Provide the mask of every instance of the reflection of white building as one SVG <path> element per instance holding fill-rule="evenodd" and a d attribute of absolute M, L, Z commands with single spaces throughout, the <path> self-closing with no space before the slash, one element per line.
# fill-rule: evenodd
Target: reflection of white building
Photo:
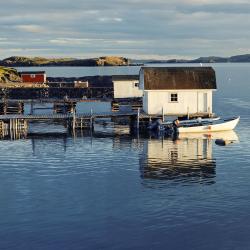
<path fill-rule="evenodd" d="M 118 99 L 119 98 L 133 98 L 142 97 L 143 93 L 143 91 L 139 89 L 139 76 L 137 75 L 119 75 L 115 76 L 112 76 L 112 78 L 114 89 L 114 98 Z"/>
<path fill-rule="evenodd" d="M 140 71 L 140 87 L 143 91 L 143 110 L 150 115 L 161 114 L 164 110 L 164 114 L 169 115 L 204 114 L 208 114 L 212 113 L 212 93 L 216 88 L 216 82 L 215 71 L 210 67 L 142 67 Z"/>
<path fill-rule="evenodd" d="M 141 172 L 143 178 L 152 178 L 167 179 L 183 177 L 188 179 L 194 177 L 210 177 L 215 175 L 215 163 L 212 157 L 212 140 L 210 139 L 194 138 L 196 139 L 185 139 L 174 141 L 170 140 L 166 140 L 152 139 L 144 142 L 144 150 L 143 155 L 140 161 Z"/>

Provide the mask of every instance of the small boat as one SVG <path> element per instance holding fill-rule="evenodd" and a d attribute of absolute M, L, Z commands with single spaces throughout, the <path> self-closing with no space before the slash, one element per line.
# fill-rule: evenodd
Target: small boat
<path fill-rule="evenodd" d="M 214 132 L 223 131 L 232 130 L 235 128 L 238 123 L 240 119 L 240 117 L 236 117 L 236 118 L 225 119 L 223 120 L 221 119 L 209 122 L 202 122 L 198 124 L 197 123 L 183 124 L 184 125 L 180 124 L 180 125 L 178 128 L 178 132 L 181 133 L 195 133 Z"/>
<path fill-rule="evenodd" d="M 202 123 L 203 124 L 208 123 L 219 120 L 221 118 L 219 117 L 203 118 L 199 117 L 195 119 L 190 119 L 180 120 L 178 121 L 180 126 L 193 125 L 198 125 Z M 159 119 L 152 123 L 148 126 L 149 131 L 150 130 L 154 130 L 163 131 L 165 130 L 173 125 L 173 121 L 162 121 Z"/>
<path fill-rule="evenodd" d="M 179 124 L 182 125 L 191 124 L 204 123 L 216 121 L 222 119 L 219 117 L 203 118 L 199 117 L 195 119 L 191 119 L 179 120 Z M 166 121 L 161 123 L 163 124 L 161 125 L 170 125 L 174 122 L 170 121 Z"/>

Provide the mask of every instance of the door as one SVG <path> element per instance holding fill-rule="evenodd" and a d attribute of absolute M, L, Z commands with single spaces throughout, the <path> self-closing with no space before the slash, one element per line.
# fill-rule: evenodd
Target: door
<path fill-rule="evenodd" d="M 207 100 L 208 96 L 207 98 L 207 93 L 203 93 L 203 112 L 207 112 Z"/>
<path fill-rule="evenodd" d="M 207 93 L 202 92 L 198 92 L 197 99 L 197 111 L 201 113 L 206 112 L 207 112 L 208 97 Z"/>

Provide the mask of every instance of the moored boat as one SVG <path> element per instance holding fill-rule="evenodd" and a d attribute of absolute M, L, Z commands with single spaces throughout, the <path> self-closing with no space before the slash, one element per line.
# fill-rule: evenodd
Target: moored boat
<path fill-rule="evenodd" d="M 222 119 L 219 117 L 203 118 L 199 117 L 195 119 L 191 119 L 179 120 L 179 124 L 182 125 L 195 124 L 206 123 L 216 121 Z M 168 125 L 172 124 L 172 121 L 166 121 L 162 122 L 162 125 Z"/>
<path fill-rule="evenodd" d="M 182 125 L 181 123 L 179 127 L 178 128 L 178 132 L 181 133 L 190 133 L 215 132 L 222 131 L 233 130 L 237 125 L 240 119 L 240 117 L 235 117 L 237 118 L 232 118 L 223 120 L 221 119 L 209 122 L 197 124 L 194 123 Z"/>

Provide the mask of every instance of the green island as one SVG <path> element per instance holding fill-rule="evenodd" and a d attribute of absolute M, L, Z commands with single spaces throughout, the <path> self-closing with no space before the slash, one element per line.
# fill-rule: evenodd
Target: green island
<path fill-rule="evenodd" d="M 85 59 L 63 58 L 53 58 L 33 57 L 29 57 L 11 56 L 13 57 L 6 58 L 2 60 L 0 60 L 0 66 L 12 67 L 41 66 L 127 66 L 129 65 L 129 61 L 127 58 L 114 56 L 106 56 L 97 58 Z"/>

